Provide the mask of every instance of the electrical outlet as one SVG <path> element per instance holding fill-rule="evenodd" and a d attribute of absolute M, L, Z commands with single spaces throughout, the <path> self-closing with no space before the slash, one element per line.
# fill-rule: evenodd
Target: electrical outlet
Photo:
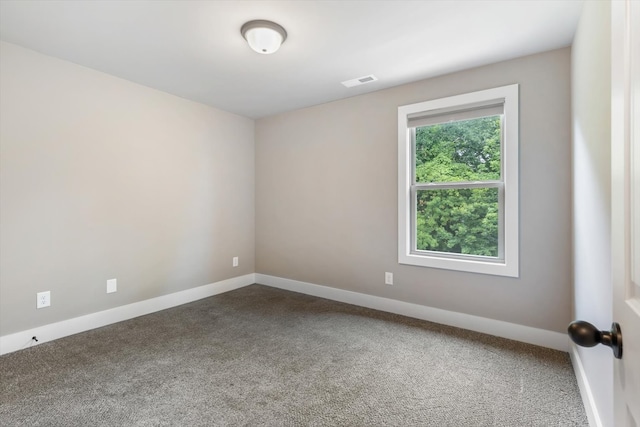
<path fill-rule="evenodd" d="M 239 264 L 239 258 L 237 257 L 233 257 L 232 264 L 233 267 L 237 267 Z"/>
<path fill-rule="evenodd" d="M 393 273 L 391 272 L 385 272 L 385 284 L 388 285 L 393 285 Z"/>
<path fill-rule="evenodd" d="M 47 292 L 41 292 L 37 293 L 37 309 L 48 307 L 51 305 L 51 295 L 50 291 L 45 291 Z"/>
<path fill-rule="evenodd" d="M 109 279 L 111 280 L 107 280 L 107 284 L 106 291 L 108 293 L 112 293 L 117 292 L 117 279 Z"/>

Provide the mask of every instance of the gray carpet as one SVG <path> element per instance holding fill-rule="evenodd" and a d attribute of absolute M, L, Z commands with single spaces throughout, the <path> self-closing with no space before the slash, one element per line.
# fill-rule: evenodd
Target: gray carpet
<path fill-rule="evenodd" d="M 535 346 L 258 285 L 254 285 L 189 304 L 51 342 L 0 357 L 0 425 L 6 426 L 367 426 L 588 426 L 568 354 Z"/>

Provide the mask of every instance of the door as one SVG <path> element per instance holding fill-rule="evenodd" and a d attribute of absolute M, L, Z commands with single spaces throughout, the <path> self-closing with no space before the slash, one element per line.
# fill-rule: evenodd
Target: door
<path fill-rule="evenodd" d="M 612 149 L 612 262 L 613 278 L 613 319 L 621 325 L 623 340 L 622 359 L 614 359 L 614 412 L 615 426 L 626 427 L 640 427 L 640 27 L 640 1 L 612 1 L 612 49 L 611 53 L 612 67 L 611 143 Z"/>

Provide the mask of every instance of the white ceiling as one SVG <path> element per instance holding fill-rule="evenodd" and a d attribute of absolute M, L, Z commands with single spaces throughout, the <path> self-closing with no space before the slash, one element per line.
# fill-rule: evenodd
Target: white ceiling
<path fill-rule="evenodd" d="M 357 1 L 201 1 L 138 0 L 122 1 L 58 0 L 28 1 L 0 0 L 0 39 L 228 111 L 255 118 L 348 97 L 459 70 L 570 45 L 572 41 L 582 7 L 583 0 Z M 288 31 L 288 38 L 279 51 L 272 55 L 260 55 L 250 49 L 240 34 L 241 25 L 252 18 L 276 21 Z M 344 88 L 340 82 L 373 73 L 380 80 L 355 88 Z"/>

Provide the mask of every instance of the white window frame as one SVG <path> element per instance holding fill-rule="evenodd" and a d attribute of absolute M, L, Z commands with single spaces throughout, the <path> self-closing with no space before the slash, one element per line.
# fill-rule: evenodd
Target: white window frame
<path fill-rule="evenodd" d="M 506 86 L 402 106 L 398 107 L 398 262 L 402 264 L 512 277 L 519 277 L 519 159 L 518 153 L 519 141 L 519 86 L 514 84 Z M 474 106 L 490 104 L 503 101 L 504 109 L 502 124 L 501 159 L 502 167 L 501 180 L 492 182 L 499 190 L 500 215 L 499 226 L 499 256 L 495 258 L 427 251 L 416 251 L 413 233 L 416 213 L 413 200 L 417 187 L 413 181 L 414 155 L 413 143 L 415 131 L 409 124 L 409 119 L 425 114 L 425 116 L 434 115 L 439 111 L 454 112 L 468 110 Z M 487 182 L 481 184 L 463 183 L 464 189 L 475 186 L 488 187 Z M 459 183 L 450 183 L 449 188 L 459 188 Z M 446 188 L 447 183 L 438 184 L 438 188 Z"/>

